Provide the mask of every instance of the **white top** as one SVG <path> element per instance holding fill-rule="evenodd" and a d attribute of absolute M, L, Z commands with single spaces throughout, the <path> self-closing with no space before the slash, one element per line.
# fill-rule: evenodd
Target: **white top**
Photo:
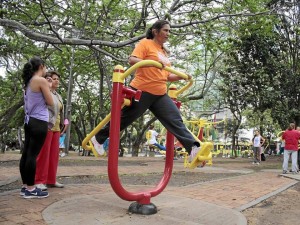
<path fill-rule="evenodd" d="M 259 135 L 260 136 L 255 136 L 253 142 L 253 147 L 261 147 L 261 143 L 260 145 L 261 140 L 261 136 Z"/>
<path fill-rule="evenodd" d="M 156 138 L 158 135 L 158 133 L 154 130 L 149 130 L 149 131 L 151 134 L 149 141 L 149 144 L 153 144 L 157 143 Z"/>

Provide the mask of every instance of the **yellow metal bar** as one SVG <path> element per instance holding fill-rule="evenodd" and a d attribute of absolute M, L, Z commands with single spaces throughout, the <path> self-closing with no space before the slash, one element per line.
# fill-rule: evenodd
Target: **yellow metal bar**
<path fill-rule="evenodd" d="M 171 84 L 169 87 L 168 92 L 169 97 L 173 99 L 177 99 L 177 86 L 175 84 Z"/>
<path fill-rule="evenodd" d="M 200 146 L 203 142 L 200 141 L 197 136 L 194 135 L 193 132 L 192 132 L 189 130 L 192 135 L 196 141 L 198 141 L 200 144 Z"/>
<path fill-rule="evenodd" d="M 286 132 L 284 131 L 280 131 L 277 135 L 277 137 L 281 137 L 282 135 L 282 133 Z"/>
<path fill-rule="evenodd" d="M 119 65 L 115 66 L 113 73 L 113 81 L 114 83 L 116 82 L 125 84 L 124 83 L 124 79 L 121 75 L 124 73 L 124 69 L 123 66 Z"/>
<path fill-rule="evenodd" d="M 111 116 L 110 112 L 93 130 L 89 133 L 83 141 L 82 143 L 82 147 L 87 150 L 92 150 L 92 149 L 91 145 L 87 145 L 87 144 L 91 139 L 94 136 L 110 121 Z M 130 105 L 131 103 L 129 99 L 125 99 L 123 104 L 122 107 Z"/>
<path fill-rule="evenodd" d="M 123 75 L 122 74 L 122 79 L 124 79 L 128 76 L 138 68 L 140 67 L 152 65 L 158 68 L 162 69 L 162 67 L 161 63 L 158 62 L 153 60 L 143 60 L 135 64 L 125 71 Z M 167 66 L 163 68 L 163 69 L 177 75 L 178 76 L 184 79 L 188 79 L 188 75 L 185 74 L 181 72 L 175 70 L 170 67 Z"/>
<path fill-rule="evenodd" d="M 186 74 L 175 70 L 170 67 L 167 66 L 163 68 L 162 67 L 161 63 L 158 62 L 153 60 L 143 60 L 135 64 L 125 71 L 123 75 L 120 76 L 120 80 L 123 80 L 128 76 L 133 73 L 136 69 L 140 67 L 152 65 L 158 68 L 163 69 L 176 75 L 182 78 L 187 80 L 188 78 L 188 74 L 187 76 Z M 177 96 L 189 88 L 193 84 L 193 80 L 188 80 L 190 82 L 187 84 L 179 90 L 178 91 L 177 90 L 175 95 Z"/>
<path fill-rule="evenodd" d="M 94 156 L 96 157 L 100 157 L 100 156 L 96 150 L 95 149 L 91 141 L 91 140 L 87 143 L 90 145 L 87 145 L 91 147 L 91 151 L 92 151 Z"/>
<path fill-rule="evenodd" d="M 193 85 L 193 80 L 192 79 L 187 81 L 189 81 L 189 83 L 188 83 L 183 87 L 177 91 L 176 91 L 175 95 L 176 93 L 176 97 L 177 96 L 182 93 L 186 90 Z"/>
<path fill-rule="evenodd" d="M 89 145 L 86 144 L 91 140 L 91 138 L 94 136 L 110 121 L 111 116 L 110 112 L 95 128 L 90 132 L 92 133 L 89 133 L 83 141 L 82 143 L 82 147 L 87 150 L 92 150 L 92 147 Z"/>
<path fill-rule="evenodd" d="M 221 123 L 225 122 L 225 119 L 222 120 L 217 122 L 208 122 L 208 121 L 204 119 L 200 119 L 198 120 L 193 120 L 185 121 L 185 122 L 193 124 L 198 124 L 200 126 L 208 125 L 212 125 Z"/>

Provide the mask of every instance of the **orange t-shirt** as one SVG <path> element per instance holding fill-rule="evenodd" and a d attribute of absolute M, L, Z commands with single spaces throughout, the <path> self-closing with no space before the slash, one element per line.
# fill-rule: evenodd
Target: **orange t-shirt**
<path fill-rule="evenodd" d="M 138 68 L 135 73 L 135 76 L 130 85 L 131 86 L 142 91 L 148 92 L 154 95 L 163 95 L 167 92 L 167 88 L 166 83 L 170 72 L 166 71 L 167 70 L 162 70 L 153 66 L 154 67 L 150 67 Z M 167 56 L 167 54 L 161 46 L 156 43 L 151 39 L 142 39 L 136 46 L 134 50 L 131 55 L 140 59 L 145 60 L 153 60 L 163 62 L 167 66 L 171 65 L 170 61 Z"/>

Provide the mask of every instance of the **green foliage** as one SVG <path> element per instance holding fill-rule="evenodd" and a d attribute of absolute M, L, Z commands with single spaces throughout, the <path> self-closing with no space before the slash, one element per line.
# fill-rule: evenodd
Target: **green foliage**
<path fill-rule="evenodd" d="M 264 0 L 230 1 L 131 1 L 113 1 L 109 0 L 99 1 L 58 1 L 48 0 L 42 1 L 12 0 L 1 2 L 0 19 L 17 22 L 28 28 L 29 32 L 25 32 L 23 28 L 5 24 L 0 32 L 0 65 L 7 67 L 8 73 L 0 81 L 1 92 L 0 107 L 1 113 L 14 108 L 22 97 L 22 84 L 20 72 L 25 61 L 37 54 L 44 58 L 49 69 L 58 71 L 61 75 L 61 86 L 59 91 L 65 100 L 67 98 L 68 84 L 71 76 L 74 81 L 72 92 L 72 137 L 78 137 L 78 142 L 98 124 L 110 110 L 111 77 L 114 66 L 118 64 L 128 67 L 127 60 L 136 42 L 143 37 L 148 27 L 158 18 L 170 20 L 172 27 L 172 33 L 169 42 L 173 67 L 192 75 L 195 80 L 195 86 L 182 98 L 185 103 L 184 114 L 189 115 L 194 109 L 186 106 L 196 107 L 202 104 L 205 109 L 217 109 L 224 106 L 222 98 L 225 96 L 229 105 L 240 111 L 250 105 L 257 110 L 263 110 L 272 107 L 275 101 L 282 103 L 273 108 L 282 115 L 282 109 L 291 105 L 293 101 L 286 97 L 293 92 L 286 91 L 284 95 L 280 79 L 287 78 L 290 70 L 285 68 L 288 43 L 281 44 L 274 30 L 274 23 L 278 22 L 277 17 L 261 15 L 254 17 L 233 15 L 244 13 L 256 13 L 269 10 L 265 7 L 269 1 Z M 9 117 L 8 126 L 19 126 L 22 115 L 20 108 L 14 116 Z M 133 124 L 137 131 L 135 138 L 139 136 L 142 125 L 139 121 Z M 231 94 L 233 80 L 241 92 Z M 221 70 L 224 80 L 215 80 Z M 93 44 L 100 40 L 101 44 Z M 292 85 L 287 81 L 285 85 Z M 281 55 L 283 50 L 286 55 Z M 222 58 L 225 53 L 227 58 Z M 222 84 L 222 89 L 218 88 Z"/>
<path fill-rule="evenodd" d="M 265 114 L 266 111 L 270 113 L 273 119 L 273 125 L 279 123 L 283 130 L 290 121 L 296 121 L 299 125 L 299 110 L 300 110 L 298 98 L 299 94 L 299 62 L 298 57 L 299 53 L 296 44 L 298 39 L 295 35 L 299 26 L 299 21 L 290 19 L 293 13 L 292 9 L 296 5 L 285 5 L 287 11 L 286 16 L 264 16 L 248 18 L 239 23 L 237 28 L 233 33 L 235 37 L 229 37 L 227 41 L 229 46 L 224 63 L 226 69 L 221 72 L 225 87 L 222 87 L 227 100 L 233 99 L 234 96 L 238 97 L 231 103 L 236 102 L 236 107 L 243 108 L 250 107 L 255 115 L 259 115 L 257 127 L 265 127 L 264 121 L 268 121 Z M 229 91 L 234 89 L 236 91 Z"/>
<path fill-rule="evenodd" d="M 282 130 L 282 129 L 278 123 L 273 119 L 272 114 L 272 110 L 270 109 L 264 111 L 262 115 L 258 113 L 253 111 L 253 109 L 249 108 L 244 111 L 243 114 L 247 119 L 246 123 L 244 124 L 245 128 L 254 128 L 260 130 L 260 133 L 264 136 L 268 135 L 266 134 L 268 133 L 272 133 L 275 137 L 276 135 L 276 134 Z M 263 120 L 260 119 L 263 118 Z"/>
<path fill-rule="evenodd" d="M 224 93 L 231 106 L 235 103 L 235 108 L 239 108 L 241 111 L 247 108 L 249 105 L 253 107 L 253 111 L 261 114 L 266 110 L 270 108 L 280 100 L 280 91 L 281 77 L 284 65 L 280 63 L 284 57 L 280 53 L 280 47 L 278 43 L 279 36 L 273 32 L 269 32 L 269 29 L 262 29 L 262 27 L 272 26 L 269 24 L 265 25 L 265 18 L 257 20 L 254 16 L 241 24 L 238 31 L 234 32 L 238 35 L 235 39 L 230 38 L 228 41 L 231 43 L 231 48 L 224 60 L 225 70 L 220 74 L 224 79 L 225 89 Z"/>
<path fill-rule="evenodd" d="M 14 132 L 15 136 L 17 131 L 13 129 L 18 127 L 22 126 L 24 119 L 24 115 L 23 108 L 19 108 L 23 105 L 22 95 L 23 93 L 21 89 L 21 83 L 17 76 L 19 73 L 8 74 L 7 77 L 0 77 L 0 85 L 1 89 L 0 96 L 0 134 L 9 132 L 10 133 Z"/>

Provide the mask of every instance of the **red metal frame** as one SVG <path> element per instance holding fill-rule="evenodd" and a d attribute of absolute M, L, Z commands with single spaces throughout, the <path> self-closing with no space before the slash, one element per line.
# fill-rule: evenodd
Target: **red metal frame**
<path fill-rule="evenodd" d="M 140 204 L 150 204 L 150 199 L 155 196 L 161 193 L 164 189 L 168 183 L 171 176 L 173 167 L 174 149 L 174 136 L 169 132 L 167 132 L 166 145 L 166 156 L 164 172 L 163 176 L 160 181 L 154 189 L 135 193 L 126 191 L 123 187 L 120 181 L 118 173 L 119 142 L 120 138 L 120 125 L 121 107 L 124 101 L 125 96 L 131 95 L 140 96 L 140 93 L 130 90 L 130 91 L 120 82 L 113 82 L 112 103 L 111 111 L 110 134 L 110 140 L 108 158 L 108 173 L 109 179 L 111 186 L 117 195 L 124 200 L 131 201 L 136 201 Z M 178 107 L 181 105 L 175 103 Z"/>

